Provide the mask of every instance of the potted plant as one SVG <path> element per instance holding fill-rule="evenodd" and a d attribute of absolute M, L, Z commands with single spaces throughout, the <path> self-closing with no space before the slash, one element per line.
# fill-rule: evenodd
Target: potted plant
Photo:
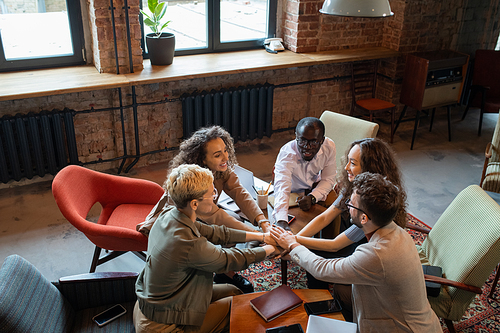
<path fill-rule="evenodd" d="M 157 0 L 148 0 L 148 7 L 152 14 L 149 15 L 141 9 L 144 21 L 144 24 L 151 28 L 153 32 L 146 35 L 146 43 L 150 60 L 152 65 L 169 65 L 173 62 L 173 58 L 175 49 L 175 37 L 173 33 L 162 32 L 162 30 L 166 28 L 170 22 L 170 20 L 162 24 L 161 21 L 165 15 L 167 8 L 167 2 L 160 2 Z"/>

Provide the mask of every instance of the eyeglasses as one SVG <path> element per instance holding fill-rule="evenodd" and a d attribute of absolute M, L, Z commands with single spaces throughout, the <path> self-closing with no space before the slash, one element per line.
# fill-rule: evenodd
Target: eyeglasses
<path fill-rule="evenodd" d="M 366 215 L 369 220 L 371 220 L 371 219 L 368 214 L 359 208 L 354 206 L 350 204 L 351 200 L 349 198 L 345 203 L 345 204 L 348 208 L 352 208 L 357 210 L 361 212 Z"/>
<path fill-rule="evenodd" d="M 323 139 L 319 140 L 309 140 L 302 138 L 296 138 L 297 145 L 300 147 L 305 148 L 309 145 L 312 147 L 316 148 L 320 146 L 323 142 Z"/>
<path fill-rule="evenodd" d="M 214 186 L 214 189 L 212 195 L 212 199 L 213 201 L 217 200 L 218 194 L 218 192 L 216 188 Z M 201 201 L 205 199 L 209 199 L 209 197 L 203 197 L 197 200 Z"/>

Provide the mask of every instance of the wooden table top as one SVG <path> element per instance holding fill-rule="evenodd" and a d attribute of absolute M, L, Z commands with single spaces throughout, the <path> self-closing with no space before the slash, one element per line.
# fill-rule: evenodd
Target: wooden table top
<path fill-rule="evenodd" d="M 148 60 L 144 60 L 144 69 L 140 72 L 128 74 L 99 73 L 93 65 L 78 66 L 0 73 L 0 101 L 47 96 L 61 94 L 114 88 L 213 76 L 252 72 L 285 68 L 310 66 L 322 64 L 349 62 L 355 61 L 396 57 L 399 52 L 383 47 L 358 48 L 357 49 L 310 53 L 295 53 L 288 50 L 277 54 L 270 54 L 263 49 L 182 56 L 175 57 L 172 65 L 166 66 L 152 66 Z"/>
<path fill-rule="evenodd" d="M 308 316 L 302 305 L 267 323 L 250 305 L 250 300 L 262 295 L 265 292 L 259 292 L 234 296 L 231 307 L 230 322 L 230 332 L 237 333 L 254 333 L 252 332 L 264 333 L 267 328 L 291 325 L 291 324 L 300 323 L 305 333 L 308 321 Z M 294 292 L 305 302 L 311 302 L 332 299 L 330 292 L 325 289 L 295 289 Z M 340 312 L 321 315 L 322 316 L 339 320 L 345 320 Z"/>

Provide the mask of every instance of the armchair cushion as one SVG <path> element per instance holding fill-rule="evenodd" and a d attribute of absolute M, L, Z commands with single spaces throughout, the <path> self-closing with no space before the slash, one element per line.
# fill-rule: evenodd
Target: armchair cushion
<path fill-rule="evenodd" d="M 442 267 L 445 278 L 481 288 L 500 260 L 500 210 L 500 206 L 477 185 L 471 185 L 460 193 L 440 217 L 421 246 L 417 246 L 422 263 Z M 443 286 L 438 297 L 429 297 L 429 302 L 438 316 L 451 320 L 457 320 L 461 318 L 475 296 L 472 292 L 459 289 L 453 287 Z"/>
<path fill-rule="evenodd" d="M 490 162 L 487 167 L 486 170 L 485 177 L 481 185 L 482 188 L 486 191 L 500 193 L 500 163 L 498 162 Z"/>
<path fill-rule="evenodd" d="M 6 258 L 0 270 L 0 332 L 29 332 L 34 333 L 41 332 L 68 332 L 73 325 L 73 322 L 75 313 L 70 304 L 58 290 L 55 286 L 50 283 L 33 265 L 18 255 L 12 255 Z"/>

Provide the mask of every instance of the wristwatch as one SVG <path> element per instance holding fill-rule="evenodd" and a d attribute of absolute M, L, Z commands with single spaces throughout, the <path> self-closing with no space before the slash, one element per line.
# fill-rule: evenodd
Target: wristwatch
<path fill-rule="evenodd" d="M 313 205 L 316 204 L 317 200 L 316 199 L 312 194 L 308 194 L 309 197 L 310 195 L 311 199 Z"/>

